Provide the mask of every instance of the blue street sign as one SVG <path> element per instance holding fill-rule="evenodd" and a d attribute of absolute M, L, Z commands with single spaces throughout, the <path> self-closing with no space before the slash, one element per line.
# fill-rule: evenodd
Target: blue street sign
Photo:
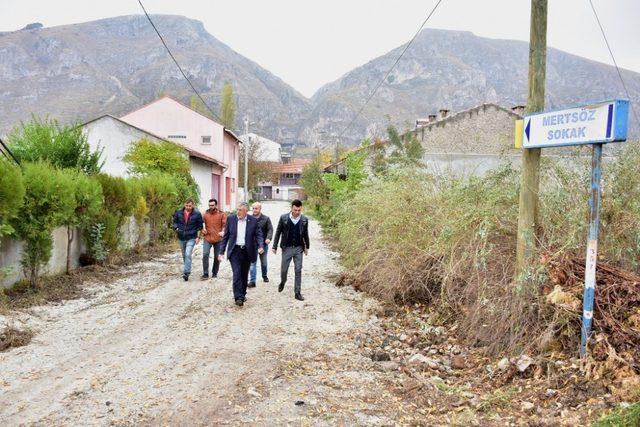
<path fill-rule="evenodd" d="M 629 100 L 612 100 L 562 110 L 542 112 L 530 115 L 524 117 L 524 127 L 522 148 L 540 148 L 615 142 L 626 140 L 628 120 Z"/>
<path fill-rule="evenodd" d="M 627 137 L 629 100 L 612 100 L 561 110 L 543 112 L 525 116 L 522 125 L 516 125 L 516 146 L 522 139 L 522 147 L 526 149 L 590 144 L 593 145 L 591 183 L 589 205 L 589 229 L 586 258 L 580 352 L 581 358 L 586 355 L 593 322 L 596 281 L 597 254 L 601 200 L 602 148 L 604 143 L 625 141 Z"/>

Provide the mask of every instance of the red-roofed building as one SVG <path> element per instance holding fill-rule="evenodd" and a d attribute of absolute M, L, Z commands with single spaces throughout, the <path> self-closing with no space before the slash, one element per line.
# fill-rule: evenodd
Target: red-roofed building
<path fill-rule="evenodd" d="M 300 182 L 301 175 L 304 167 L 312 161 L 304 159 L 293 159 L 286 163 L 272 163 L 272 170 L 278 178 L 277 182 L 265 182 L 259 183 L 261 192 L 255 196 L 260 200 L 283 200 L 304 199 L 306 196 Z"/>

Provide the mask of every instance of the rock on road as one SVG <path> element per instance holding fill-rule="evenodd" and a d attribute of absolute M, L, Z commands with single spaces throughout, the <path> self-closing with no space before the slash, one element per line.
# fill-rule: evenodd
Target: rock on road
<path fill-rule="evenodd" d="M 277 293 L 280 255 L 269 254 L 269 283 L 258 282 L 257 288 L 249 290 L 248 301 L 242 309 L 233 306 L 230 265 L 224 261 L 218 280 L 200 281 L 201 249 L 195 251 L 192 278 L 186 283 L 180 278 L 180 253 L 172 253 L 151 261 L 123 267 L 125 274 L 107 283 L 93 283 L 88 286 L 90 297 L 37 307 L 1 320 L 30 328 L 36 333 L 33 341 L 27 346 L 0 353 L 0 425 L 195 425 L 354 424 L 388 424 L 390 420 L 377 412 L 376 398 L 384 399 L 384 393 L 376 389 L 375 373 L 358 368 L 372 362 L 361 354 L 352 336 L 373 322 L 366 307 L 374 303 L 351 290 L 334 287 L 333 281 L 339 268 L 337 255 L 322 241 L 319 223 L 310 221 L 311 251 L 304 259 L 303 292 L 307 300 L 302 303 L 293 299 L 293 264 L 290 269 L 290 279 L 283 293 Z M 265 203 L 264 211 L 276 224 L 278 214 L 288 211 L 288 203 Z"/>

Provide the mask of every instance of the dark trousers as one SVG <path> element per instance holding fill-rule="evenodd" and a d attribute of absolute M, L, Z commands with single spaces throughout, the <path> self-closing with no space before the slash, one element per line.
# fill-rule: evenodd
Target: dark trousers
<path fill-rule="evenodd" d="M 241 250 L 239 247 L 234 247 L 229 257 L 229 262 L 230 260 L 233 276 L 233 291 L 235 300 L 242 299 L 244 300 L 246 297 L 249 269 L 251 262 L 246 248 Z"/>
<path fill-rule="evenodd" d="M 293 259 L 294 265 L 295 276 L 294 283 L 294 290 L 295 294 L 301 294 L 301 282 L 303 258 L 303 246 L 292 246 L 283 248 L 281 259 L 281 282 L 286 283 L 288 275 L 288 270 L 291 262 Z"/>
<path fill-rule="evenodd" d="M 210 243 L 204 239 L 203 246 L 203 274 L 208 276 L 209 262 L 211 248 L 213 248 L 214 256 L 213 264 L 211 273 L 212 277 L 216 277 L 218 273 L 219 269 L 219 262 L 218 257 L 220 253 L 220 243 Z"/>

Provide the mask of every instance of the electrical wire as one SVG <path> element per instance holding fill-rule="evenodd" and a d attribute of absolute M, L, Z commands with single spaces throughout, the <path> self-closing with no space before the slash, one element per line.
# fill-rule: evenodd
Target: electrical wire
<path fill-rule="evenodd" d="M 197 96 L 203 104 L 212 115 L 216 119 L 221 122 L 222 121 L 210 106 L 206 102 L 200 94 L 196 89 L 191 81 L 187 76 L 169 48 L 167 44 L 149 15 L 146 10 L 141 0 L 138 1 L 146 17 L 160 39 L 165 48 L 184 78 L 187 82 L 193 91 Z"/>
<path fill-rule="evenodd" d="M 616 69 L 617 73 L 627 97 L 631 105 L 631 108 L 635 117 L 636 121 L 640 124 L 639 118 L 626 85 L 613 53 L 598 15 L 593 3 L 592 0 L 588 0 L 596 20 L 601 32 L 607 48 L 610 54 L 612 60 Z"/>
<path fill-rule="evenodd" d="M 375 87 L 356 114 L 339 135 L 338 139 L 342 138 L 346 132 L 360 115 L 366 106 L 377 92 L 377 91 L 386 80 L 408 49 L 412 44 L 429 20 L 442 1 L 443 0 L 438 0 L 418 29 L 410 41 L 406 44 L 404 48 L 393 64 L 388 70 L 384 76 Z"/>

